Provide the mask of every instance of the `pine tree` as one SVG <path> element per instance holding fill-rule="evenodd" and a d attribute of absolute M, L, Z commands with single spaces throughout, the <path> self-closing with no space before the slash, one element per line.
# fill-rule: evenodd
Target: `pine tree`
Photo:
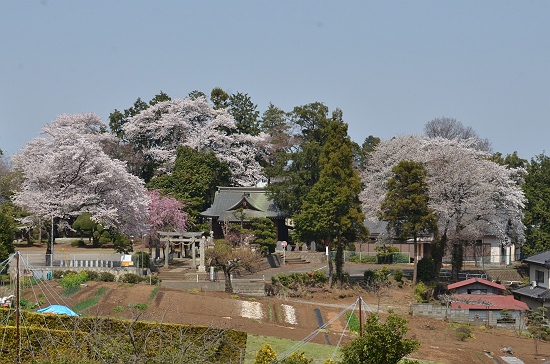
<path fill-rule="evenodd" d="M 413 284 L 416 284 L 417 272 L 418 250 L 417 243 L 418 237 L 422 232 L 432 233 L 437 229 L 436 217 L 433 212 L 428 206 L 428 194 L 427 173 L 421 162 L 403 160 L 396 165 L 392 170 L 394 175 L 387 183 L 387 193 L 381 207 L 379 218 L 388 222 L 388 231 L 403 239 L 413 238 L 414 242 L 414 261 Z"/>

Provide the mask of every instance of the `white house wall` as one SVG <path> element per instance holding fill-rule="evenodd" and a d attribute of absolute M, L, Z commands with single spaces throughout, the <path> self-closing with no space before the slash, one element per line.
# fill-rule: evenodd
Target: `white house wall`
<path fill-rule="evenodd" d="M 545 268 L 542 266 L 535 264 L 529 264 L 529 268 L 530 270 L 529 274 L 530 280 L 530 284 L 534 281 L 536 280 L 536 275 L 535 271 L 537 270 L 545 272 L 544 273 L 544 282 L 542 283 L 537 283 L 537 286 L 542 287 L 547 289 L 550 287 L 549 283 L 550 275 L 550 269 Z"/>

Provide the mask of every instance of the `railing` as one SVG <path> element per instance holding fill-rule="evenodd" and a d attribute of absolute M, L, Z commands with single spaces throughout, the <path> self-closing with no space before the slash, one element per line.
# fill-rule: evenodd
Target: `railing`
<path fill-rule="evenodd" d="M 44 254 L 37 253 L 33 254 L 21 254 L 22 257 L 25 264 L 34 267 L 65 267 L 67 268 L 74 267 L 106 268 L 121 267 L 121 254 L 115 253 L 97 254 L 89 253 L 68 254 L 64 253 Z M 138 261 L 134 261 L 132 265 L 135 266 Z"/>
<path fill-rule="evenodd" d="M 506 255 L 498 254 L 479 256 L 463 256 L 463 266 L 472 266 L 481 267 L 486 265 L 491 266 L 504 266 L 513 263 L 517 261 L 521 261 L 522 257 L 520 253 L 518 253 L 511 255 Z M 452 257 L 447 255 L 443 257 L 443 264 L 452 264 Z"/>
<path fill-rule="evenodd" d="M 343 254 L 344 262 L 348 262 L 370 264 L 395 264 L 410 263 L 410 253 L 406 252 L 399 252 L 387 255 L 383 255 L 379 253 L 375 252 L 364 252 L 348 251 L 344 251 Z M 333 261 L 336 257 L 336 252 L 332 250 L 331 254 Z"/>

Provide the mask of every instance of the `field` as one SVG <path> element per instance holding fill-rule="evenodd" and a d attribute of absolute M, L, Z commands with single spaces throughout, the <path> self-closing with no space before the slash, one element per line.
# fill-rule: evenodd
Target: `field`
<path fill-rule="evenodd" d="M 264 343 L 270 343 L 279 355 L 293 345 L 308 337 L 322 324 L 334 319 L 331 325 L 314 337 L 311 342 L 322 346 L 311 349 L 304 347 L 297 350 L 306 352 L 310 358 L 316 358 L 316 363 L 321 363 L 334 352 L 336 346 L 350 341 L 355 335 L 343 330 L 346 325 L 344 310 L 352 308 L 360 296 L 368 304 L 372 311 L 378 311 L 383 318 L 390 309 L 408 319 L 409 333 L 421 342 L 420 349 L 410 357 L 441 363 L 465 364 L 478 363 L 496 363 L 485 352 L 493 353 L 495 357 L 506 356 L 500 349 L 511 346 L 515 355 L 525 363 L 543 363 L 550 360 L 550 343 L 539 344 L 538 354 L 535 354 L 535 347 L 533 339 L 519 336 L 511 330 L 473 326 L 473 338 L 462 341 L 457 337 L 456 330 L 458 325 L 438 320 L 409 316 L 409 304 L 413 302 L 412 288 L 406 284 L 403 288 L 394 287 L 381 299 L 379 307 L 376 298 L 359 289 L 349 290 L 323 290 L 306 298 L 250 297 L 219 293 L 195 291 L 184 291 L 162 287 L 139 284 L 89 282 L 77 291 L 65 297 L 61 295 L 63 288 L 55 285 L 46 295 L 59 295 L 65 301 L 60 303 L 79 310 L 84 314 L 130 318 L 136 316 L 136 307 L 145 308 L 141 317 L 146 320 L 210 326 L 241 330 L 253 335 L 249 339 L 245 356 L 247 363 L 251 362 L 257 351 Z M 28 300 L 34 300 L 32 292 L 27 292 Z M 354 313 L 358 314 L 357 306 Z"/>

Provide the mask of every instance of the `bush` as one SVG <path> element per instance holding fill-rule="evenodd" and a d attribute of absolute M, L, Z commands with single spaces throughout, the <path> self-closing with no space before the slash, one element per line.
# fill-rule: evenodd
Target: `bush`
<path fill-rule="evenodd" d="M 281 361 L 281 363 L 288 364 L 311 364 L 313 361 L 313 359 L 308 359 L 303 352 L 301 353 L 293 352 L 292 354 L 285 359 Z"/>
<path fill-rule="evenodd" d="M 435 263 L 433 259 L 429 257 L 425 257 L 418 261 L 417 268 L 417 280 L 424 282 L 433 282 L 435 279 Z"/>
<path fill-rule="evenodd" d="M 429 294 L 431 290 L 431 287 L 427 286 L 422 282 L 419 282 L 414 288 L 414 297 L 417 302 L 421 303 L 425 303 L 429 302 Z"/>
<path fill-rule="evenodd" d="M 364 281 L 368 283 L 370 283 L 374 281 L 376 276 L 376 271 L 369 269 L 364 272 Z"/>
<path fill-rule="evenodd" d="M 156 276 L 149 276 L 151 285 L 160 285 L 160 284 L 162 280 Z M 146 281 L 146 278 L 145 279 Z"/>
<path fill-rule="evenodd" d="M 99 281 L 104 282 L 114 282 L 115 280 L 115 275 L 109 272 L 100 272 L 98 278 Z"/>
<path fill-rule="evenodd" d="M 456 331 L 457 338 L 461 341 L 465 341 L 466 339 L 471 338 L 473 337 L 472 332 L 473 334 L 473 329 L 468 326 L 464 326 L 464 325 L 457 328 Z"/>
<path fill-rule="evenodd" d="M 255 359 L 254 364 L 270 364 L 277 360 L 277 354 L 272 348 L 270 344 L 264 344 L 260 349 L 257 354 Z"/>
<path fill-rule="evenodd" d="M 150 256 L 148 252 L 137 252 L 133 254 L 133 259 L 136 263 L 135 262 L 135 266 L 141 268 L 141 267 L 146 268 L 150 268 Z M 143 258 L 143 266 L 142 263 L 142 256 Z"/>
<path fill-rule="evenodd" d="M 67 288 L 77 286 L 88 281 L 89 280 L 88 276 L 87 271 L 81 271 L 77 273 L 71 272 L 71 274 L 66 274 L 60 281 L 60 285 L 65 288 Z"/>
<path fill-rule="evenodd" d="M 373 264 L 377 262 L 377 260 L 376 256 L 363 255 L 359 256 L 358 253 L 347 258 L 348 263 L 349 262 L 356 263 L 373 263 Z"/>
<path fill-rule="evenodd" d="M 94 281 L 98 281 L 99 277 L 99 273 L 96 271 L 86 271 L 88 276 L 88 279 Z"/>
<path fill-rule="evenodd" d="M 130 273 L 126 273 L 119 278 L 119 282 L 136 284 L 141 282 L 142 280 L 142 278 L 138 275 Z"/>
<path fill-rule="evenodd" d="M 403 281 L 403 271 L 400 269 L 395 269 L 393 273 L 394 278 L 398 283 Z"/>

